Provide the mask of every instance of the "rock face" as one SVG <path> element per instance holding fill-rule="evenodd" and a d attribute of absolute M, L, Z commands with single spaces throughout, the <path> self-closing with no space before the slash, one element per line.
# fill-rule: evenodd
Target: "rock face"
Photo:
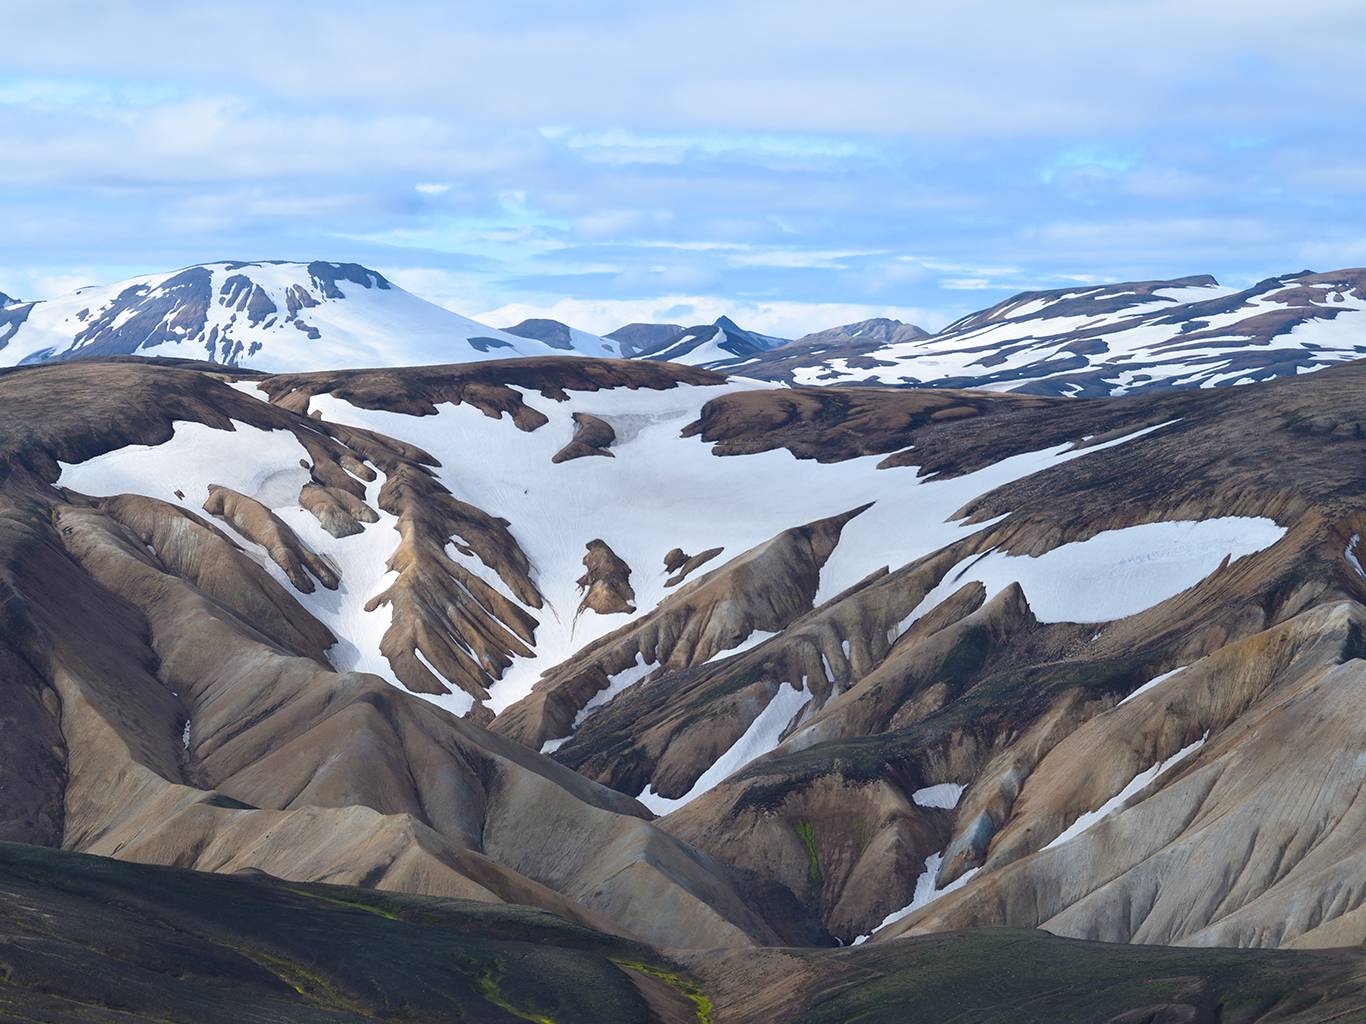
<path fill-rule="evenodd" d="M 1366 363 L 1236 388 L 1182 390 L 1095 400 L 940 389 L 761 389 L 703 369 L 655 362 L 551 357 L 456 366 L 269 376 L 125 358 L 35 365 L 0 375 L 0 700 L 5 701 L 0 836 L 139 861 L 541 906 L 573 921 L 671 946 L 734 948 L 872 938 L 860 956 L 990 925 L 1110 942 L 1280 947 L 1355 944 L 1366 938 L 1359 800 L 1366 591 L 1361 455 Z M 1082 310 L 1131 309 L 1132 295 L 1092 295 Z M 555 460 L 567 437 L 612 456 Z M 772 955 L 816 988 L 833 974 Z"/>
<path fill-rule="evenodd" d="M 586 456 L 600 456 L 613 457 L 610 447 L 616 440 L 615 431 L 610 424 L 598 417 L 577 411 L 573 416 L 575 427 L 575 434 L 573 440 L 553 457 L 552 462 L 557 464 Z"/>

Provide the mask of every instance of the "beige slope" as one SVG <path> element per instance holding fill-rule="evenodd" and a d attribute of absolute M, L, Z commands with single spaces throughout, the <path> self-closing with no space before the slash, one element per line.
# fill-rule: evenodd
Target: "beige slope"
<path fill-rule="evenodd" d="M 59 533 L 106 603 L 121 599 L 144 614 L 151 646 L 138 665 L 65 665 L 63 637 L 54 638 L 54 674 L 68 754 L 65 845 L 88 852 L 217 870 L 257 868 L 295 879 L 349 881 L 413 891 L 534 903 L 598 927 L 607 922 L 653 941 L 722 946 L 774 942 L 776 937 L 745 903 L 724 870 L 649 824 L 639 805 L 531 752 L 363 674 L 338 674 L 277 644 L 175 573 L 116 522 L 97 510 L 66 507 L 56 513 Z M 99 660 L 99 623 L 71 609 L 65 641 Z M 218 589 L 231 600 L 235 582 L 250 592 L 260 578 L 217 575 Z M 629 897 L 622 889 L 651 891 L 648 903 Z M 564 872 L 565 856 L 577 858 L 573 871 Z M 121 641 L 136 653 L 137 639 Z"/>
<path fill-rule="evenodd" d="M 1366 774 L 1366 663 L 1355 657 L 1366 609 L 1354 602 L 1341 602 L 1301 614 L 1283 625 L 1222 649 L 1130 701 L 1085 723 L 1051 750 L 1026 781 L 1009 822 L 987 847 L 984 872 L 963 888 L 886 930 L 879 938 L 980 925 L 1036 926 L 1074 937 L 1154 943 L 1241 945 L 1317 944 L 1351 937 L 1359 924 L 1336 925 L 1318 941 L 1314 931 L 1357 909 L 1366 897 L 1359 882 L 1366 852 L 1366 807 L 1359 798 Z M 1053 849 L 1042 848 L 1083 811 L 1103 805 L 1139 773 L 1206 735 L 1209 741 L 1131 798 L 1124 809 Z"/>

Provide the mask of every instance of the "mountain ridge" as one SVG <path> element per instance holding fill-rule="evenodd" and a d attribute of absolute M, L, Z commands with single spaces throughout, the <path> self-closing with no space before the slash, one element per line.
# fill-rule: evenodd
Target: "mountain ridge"
<path fill-rule="evenodd" d="M 274 373 L 326 368 L 340 361 L 358 365 L 418 365 L 504 356 L 552 354 L 564 347 L 496 330 L 407 293 L 380 274 L 356 264 L 229 261 L 192 266 L 173 273 L 151 275 L 108 286 L 88 286 L 51 300 L 13 304 L 0 308 L 0 365 L 15 365 L 91 355 L 161 354 L 169 349 L 176 357 L 205 358 L 228 366 L 246 363 Z M 589 344 L 592 355 L 618 354 L 613 344 L 582 333 L 571 344 Z"/>

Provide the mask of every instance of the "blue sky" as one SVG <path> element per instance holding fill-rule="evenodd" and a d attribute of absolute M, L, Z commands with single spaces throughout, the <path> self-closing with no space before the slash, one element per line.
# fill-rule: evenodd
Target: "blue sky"
<path fill-rule="evenodd" d="M 786 336 L 882 314 L 934 328 L 1023 289 L 1209 273 L 1234 286 L 1282 272 L 1366 265 L 1366 138 L 1361 91 L 1366 63 L 1366 5 L 1355 2 L 1215 2 L 1151 0 L 1038 0 L 1034 2 L 681 2 L 590 0 L 484 3 L 314 2 L 206 4 L 5 0 L 0 110 L 0 290 L 23 299 L 215 259 L 325 259 L 364 262 L 423 296 L 497 325 L 545 314 L 600 332 L 638 318 L 700 323 L 726 312 L 743 325 Z"/>

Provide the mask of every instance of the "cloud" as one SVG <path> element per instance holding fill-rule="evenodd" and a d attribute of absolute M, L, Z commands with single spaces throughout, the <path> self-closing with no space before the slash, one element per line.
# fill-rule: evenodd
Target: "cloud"
<path fill-rule="evenodd" d="M 13 0 L 6 5 L 6 68 L 0 75 L 0 223 L 7 245 L 2 279 L 33 290 L 31 277 L 150 271 L 216 258 L 350 258 L 409 275 L 417 292 L 475 309 L 554 308 L 564 300 L 591 310 L 751 310 L 780 335 L 824 310 L 910 310 L 949 317 L 1023 289 L 1206 272 L 1231 281 L 1336 261 L 1360 262 L 1366 179 L 1366 137 L 1353 97 L 1366 33 L 1366 9 L 1345 0 L 1312 0 L 1293 6 L 1261 0 L 1041 0 L 1025 5 L 973 0 L 937 5 L 855 0 L 839 6 L 807 0 L 643 4 L 614 0 L 511 0 L 503 4 L 342 1 L 225 5 Z"/>

